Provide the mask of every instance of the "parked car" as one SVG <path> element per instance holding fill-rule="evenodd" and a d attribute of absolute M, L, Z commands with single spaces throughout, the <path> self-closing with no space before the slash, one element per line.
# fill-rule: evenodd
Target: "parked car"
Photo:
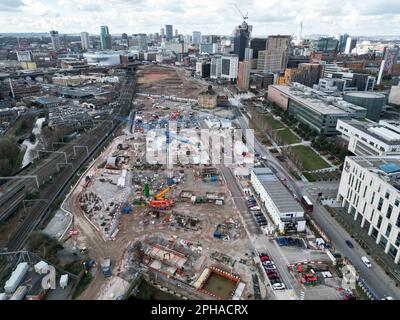
<path fill-rule="evenodd" d="M 275 263 L 271 260 L 267 260 L 262 262 L 264 266 L 265 265 L 266 266 L 275 265 Z"/>
<path fill-rule="evenodd" d="M 266 255 L 265 256 L 261 256 L 260 259 L 262 262 L 270 260 L 270 257 Z"/>
<path fill-rule="evenodd" d="M 276 274 L 271 274 L 267 276 L 269 277 L 268 278 L 271 280 L 280 280 L 280 277 Z"/>
<path fill-rule="evenodd" d="M 265 266 L 264 264 L 264 269 L 267 270 L 276 270 L 277 269 L 275 265 L 271 265 Z"/>
<path fill-rule="evenodd" d="M 346 240 L 345 242 L 349 248 L 354 248 L 354 246 L 350 240 Z"/>
<path fill-rule="evenodd" d="M 259 221 L 261 222 L 257 222 L 259 226 L 263 227 L 268 225 L 268 222 L 266 221 Z"/>
<path fill-rule="evenodd" d="M 261 217 L 265 215 L 260 211 L 255 211 L 257 212 L 253 212 L 253 215 L 256 217 Z"/>
<path fill-rule="evenodd" d="M 285 289 L 285 285 L 282 283 L 276 283 L 272 284 L 273 289 L 277 290 L 281 290 Z"/>
<path fill-rule="evenodd" d="M 259 206 L 254 206 L 249 209 L 252 211 L 257 211 L 261 209 Z"/>
<path fill-rule="evenodd" d="M 362 256 L 361 259 L 365 265 L 369 268 L 372 268 L 372 265 L 368 258 L 366 256 Z"/>

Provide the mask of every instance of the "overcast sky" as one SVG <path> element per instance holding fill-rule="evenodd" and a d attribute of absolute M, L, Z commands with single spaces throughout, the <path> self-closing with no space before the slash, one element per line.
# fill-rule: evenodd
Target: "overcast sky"
<path fill-rule="evenodd" d="M 61 33 L 75 33 L 86 31 L 92 34 L 99 34 L 101 25 L 108 25 L 111 34 L 131 33 L 151 33 L 160 32 L 160 28 L 169 23 L 182 34 L 189 34 L 196 29 L 205 34 L 231 34 L 235 25 L 241 23 L 242 19 L 234 4 L 238 4 L 241 10 L 249 16 L 248 23 L 253 25 L 253 35 L 284 34 L 296 34 L 299 23 L 303 20 L 303 34 L 331 34 L 347 32 L 352 35 L 400 35 L 400 0 L 231 0 L 77 0 L 0 0 L 0 32 L 47 32 L 53 28 Z"/>

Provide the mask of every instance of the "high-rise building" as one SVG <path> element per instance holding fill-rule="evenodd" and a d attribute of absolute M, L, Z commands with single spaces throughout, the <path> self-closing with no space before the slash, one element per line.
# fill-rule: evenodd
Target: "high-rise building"
<path fill-rule="evenodd" d="M 346 32 L 345 34 L 339 36 L 339 50 L 337 51 L 342 52 L 344 52 L 346 47 L 347 41 L 347 40 L 349 36 Z"/>
<path fill-rule="evenodd" d="M 239 89 L 243 91 L 247 91 L 249 88 L 250 79 L 251 61 L 249 60 L 246 60 L 239 62 L 238 69 L 238 77 L 237 84 Z"/>
<path fill-rule="evenodd" d="M 287 65 L 289 53 L 291 37 L 287 35 L 277 35 L 273 36 L 268 37 L 266 50 L 259 51 L 258 54 L 257 65 L 257 69 L 266 72 L 283 72 Z"/>
<path fill-rule="evenodd" d="M 184 38 L 184 42 L 188 44 L 192 44 L 192 36 L 190 35 L 185 35 Z"/>
<path fill-rule="evenodd" d="M 107 50 L 111 49 L 111 36 L 109 33 L 109 31 L 108 26 L 101 26 L 101 36 L 100 34 L 101 40 L 101 47 L 103 50 Z"/>
<path fill-rule="evenodd" d="M 165 36 L 165 30 L 166 29 L 162 28 L 160 30 L 160 35 L 163 39 Z"/>
<path fill-rule="evenodd" d="M 133 34 L 132 37 L 131 41 L 130 46 L 140 51 L 147 51 L 148 47 L 148 39 L 146 34 L 142 33 L 140 34 Z"/>
<path fill-rule="evenodd" d="M 252 28 L 252 26 L 248 25 L 245 20 L 244 22 L 243 20 L 242 24 L 236 27 L 234 33 L 234 53 L 238 55 L 239 59 L 239 61 L 243 61 L 245 58 L 245 48 L 249 48 L 250 46 L 250 39 Z"/>
<path fill-rule="evenodd" d="M 246 60 L 250 60 L 253 59 L 253 49 L 249 48 L 245 48 L 245 55 L 244 59 Z"/>
<path fill-rule="evenodd" d="M 253 49 L 253 57 L 254 59 L 258 59 L 258 52 L 264 50 L 266 50 L 267 40 L 266 38 L 252 38 L 250 42 L 250 48 Z"/>
<path fill-rule="evenodd" d="M 50 34 L 53 49 L 57 52 L 60 48 L 60 40 L 58 31 L 52 30 L 51 29 Z"/>
<path fill-rule="evenodd" d="M 87 50 L 89 49 L 89 33 L 87 32 L 81 32 L 80 35 L 81 40 L 81 44 L 82 50 L 86 51 Z"/>
<path fill-rule="evenodd" d="M 165 26 L 166 34 L 166 39 L 167 41 L 172 39 L 173 37 L 173 26 L 171 25 L 167 25 Z"/>
<path fill-rule="evenodd" d="M 179 36 L 178 35 L 178 29 L 175 29 L 175 37 Z"/>
<path fill-rule="evenodd" d="M 222 79 L 227 80 L 233 83 L 237 81 L 236 80 L 238 75 L 238 56 L 235 54 L 226 54 L 222 55 L 216 55 L 211 59 L 210 74 L 211 79 Z"/>
<path fill-rule="evenodd" d="M 197 31 L 193 31 L 192 39 L 192 43 L 196 45 L 199 45 L 201 42 L 201 32 Z"/>
<path fill-rule="evenodd" d="M 357 43 L 357 39 L 349 37 L 348 37 L 346 41 L 346 45 L 345 48 L 344 53 L 349 54 L 351 53 L 354 48 L 356 48 Z"/>
<path fill-rule="evenodd" d="M 320 37 L 319 39 L 311 41 L 311 49 L 314 51 L 325 53 L 332 52 L 338 52 L 339 46 L 339 40 L 332 37 Z"/>

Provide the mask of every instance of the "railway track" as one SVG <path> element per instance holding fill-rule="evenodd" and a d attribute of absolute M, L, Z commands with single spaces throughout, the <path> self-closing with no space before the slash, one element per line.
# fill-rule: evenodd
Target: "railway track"
<path fill-rule="evenodd" d="M 76 156 L 71 161 L 74 167 L 68 166 L 61 169 L 59 173 L 55 177 L 51 185 L 42 190 L 41 199 L 45 199 L 48 201 L 39 201 L 30 206 L 28 214 L 22 223 L 10 238 L 7 244 L 7 251 L 14 251 L 20 249 L 24 244 L 30 234 L 41 222 L 51 207 L 52 202 L 63 192 L 80 168 L 89 161 L 96 152 L 108 142 L 112 139 L 114 133 L 122 123 L 117 121 L 112 121 L 112 125 L 103 122 L 95 129 L 100 131 L 95 134 L 90 134 L 85 137 L 83 142 L 90 146 L 88 156 L 85 150 L 81 152 L 76 151 Z M 114 112 L 114 116 L 127 116 L 132 106 L 132 101 L 136 87 L 136 80 L 133 74 L 130 74 L 122 84 L 120 89 L 119 108 Z M 0 261 L 0 271 L 4 270 L 7 266 L 7 261 Z M 58 157 L 50 162 L 54 164 Z M 71 150 L 74 147 L 70 146 Z"/>

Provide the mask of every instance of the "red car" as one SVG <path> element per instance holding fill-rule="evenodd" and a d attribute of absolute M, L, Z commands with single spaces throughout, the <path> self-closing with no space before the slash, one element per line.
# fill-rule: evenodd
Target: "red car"
<path fill-rule="evenodd" d="M 264 256 L 260 257 L 260 259 L 262 262 L 266 261 L 270 261 L 270 257 L 268 256 Z"/>

